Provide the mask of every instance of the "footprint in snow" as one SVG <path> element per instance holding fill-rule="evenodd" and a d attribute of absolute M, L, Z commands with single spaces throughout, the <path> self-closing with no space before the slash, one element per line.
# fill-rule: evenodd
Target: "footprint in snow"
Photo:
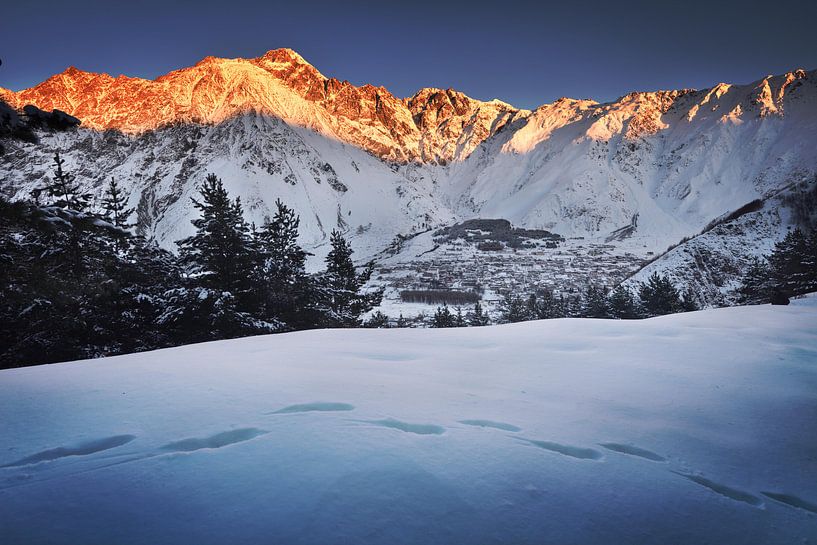
<path fill-rule="evenodd" d="M 278 410 L 266 413 L 264 414 L 288 414 L 308 412 L 324 412 L 347 411 L 351 411 L 355 409 L 354 406 L 346 403 L 330 402 L 316 402 L 314 403 L 297 404 L 288 406 Z"/>
<path fill-rule="evenodd" d="M 606 449 L 623 454 L 638 457 L 657 462 L 665 462 L 667 459 L 653 452 L 636 446 L 618 443 L 600 443 L 600 445 Z"/>
<path fill-rule="evenodd" d="M 75 456 L 85 456 L 119 447 L 133 441 L 136 437 L 132 435 L 119 435 L 89 441 L 77 444 L 73 446 L 64 446 L 42 451 L 8 464 L 0 466 L 3 468 L 16 467 L 56 460 L 63 458 Z"/>
<path fill-rule="evenodd" d="M 812 503 L 802 499 L 794 495 L 779 493 L 765 491 L 761 491 L 761 494 L 771 499 L 789 506 L 807 511 L 812 513 L 817 514 L 817 504 Z"/>
<path fill-rule="evenodd" d="M 560 444 L 555 442 L 524 439 L 521 440 L 539 448 L 560 454 L 566 456 L 580 459 L 599 460 L 604 457 L 599 451 L 592 449 Z"/>
<path fill-rule="evenodd" d="M 218 449 L 230 445 L 250 440 L 269 432 L 255 428 L 244 428 L 219 433 L 206 438 L 190 438 L 170 443 L 161 447 L 160 450 L 174 452 L 191 452 L 203 449 Z"/>
<path fill-rule="evenodd" d="M 409 423 L 390 418 L 386 419 L 366 422 L 384 427 L 389 428 L 408 433 L 423 435 L 441 435 L 446 431 L 443 427 L 431 424 L 417 424 Z"/>
<path fill-rule="evenodd" d="M 458 422 L 470 426 L 486 428 L 492 428 L 512 432 L 518 432 L 522 429 L 513 425 L 501 422 L 488 420 L 478 420 L 462 420 Z"/>
<path fill-rule="evenodd" d="M 732 488 L 728 486 L 710 480 L 704 477 L 697 475 L 686 474 L 673 471 L 673 472 L 702 486 L 705 487 L 718 494 L 733 500 L 749 504 L 755 507 L 760 507 L 764 504 L 761 499 L 747 492 Z"/>

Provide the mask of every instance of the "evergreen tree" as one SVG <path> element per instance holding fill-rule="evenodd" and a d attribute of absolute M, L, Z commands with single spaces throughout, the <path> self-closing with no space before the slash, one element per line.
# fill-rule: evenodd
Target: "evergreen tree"
<path fill-rule="evenodd" d="M 431 326 L 435 328 L 447 328 L 456 327 L 456 318 L 450 311 L 446 304 L 444 304 L 437 308 L 434 315 Z"/>
<path fill-rule="evenodd" d="M 468 325 L 463 314 L 461 306 L 456 308 L 456 313 L 454 316 L 454 327 L 465 327 Z"/>
<path fill-rule="evenodd" d="M 127 229 L 133 226 L 128 221 L 129 216 L 133 214 L 134 208 L 127 208 L 126 204 L 126 200 L 114 178 L 112 177 L 104 195 L 102 203 L 102 207 L 104 211 L 103 217 L 112 224 L 123 229 Z"/>
<path fill-rule="evenodd" d="M 359 324 L 360 316 L 381 303 L 383 293 L 382 289 L 364 293 L 363 288 L 370 278 L 374 268 L 373 262 L 369 262 L 360 273 L 357 273 L 351 258 L 353 251 L 350 245 L 339 231 L 333 229 L 330 240 L 332 248 L 325 259 L 326 265 L 326 270 L 322 277 L 321 288 L 323 295 L 325 317 L 329 325 L 341 327 L 353 327 Z"/>
<path fill-rule="evenodd" d="M 489 325 L 490 319 L 488 315 L 483 310 L 481 303 L 478 300 L 474 305 L 473 311 L 468 314 L 468 325 L 473 326 L 482 326 Z"/>
<path fill-rule="evenodd" d="M 789 232 L 784 239 L 776 244 L 774 249 L 768 260 L 770 265 L 775 287 L 787 295 L 797 295 L 817 291 L 817 234 L 813 233 L 809 236 L 798 228 Z"/>
<path fill-rule="evenodd" d="M 689 312 L 699 310 L 696 296 L 691 287 L 687 287 L 684 291 L 680 298 L 679 305 L 679 312 Z"/>
<path fill-rule="evenodd" d="M 400 313 L 398 318 L 396 322 L 396 327 L 398 328 L 402 328 L 409 327 L 408 322 L 404 317 L 402 313 Z"/>
<path fill-rule="evenodd" d="M 249 227 L 243 217 L 243 210 L 239 199 L 231 201 L 221 180 L 211 173 L 200 187 L 201 201 L 193 199 L 194 206 L 200 211 L 201 217 L 191 221 L 196 228 L 195 234 L 177 242 L 181 262 L 186 265 L 197 284 L 209 289 L 233 293 L 234 298 L 241 298 L 250 287 L 251 275 L 257 257 L 249 233 Z"/>
<path fill-rule="evenodd" d="M 502 323 L 512 323 L 525 321 L 530 319 L 528 312 L 528 305 L 522 298 L 509 292 L 504 297 L 500 305 L 500 318 Z"/>
<path fill-rule="evenodd" d="M 390 322 L 388 316 L 378 310 L 370 316 L 370 318 L 364 323 L 364 327 L 371 328 L 390 328 Z"/>
<path fill-rule="evenodd" d="M 768 303 L 775 288 L 775 283 L 772 277 L 772 272 L 768 263 L 765 258 L 762 259 L 755 257 L 750 264 L 745 273 L 742 280 L 742 284 L 738 289 L 738 301 L 744 304 L 759 304 Z"/>
<path fill-rule="evenodd" d="M 88 206 L 91 198 L 91 194 L 85 194 L 81 193 L 80 186 L 75 180 L 75 176 L 62 168 L 66 161 L 60 157 L 60 153 L 57 150 L 54 157 L 54 178 L 36 193 L 37 200 L 42 192 L 47 193 L 53 200 L 49 205 L 83 212 Z"/>
<path fill-rule="evenodd" d="M 528 309 L 531 319 L 546 319 L 561 318 L 567 316 L 566 305 L 563 297 L 557 299 L 554 295 L 552 290 L 548 289 L 538 290 L 536 295 L 532 295 L 528 302 Z"/>
<path fill-rule="evenodd" d="M 631 291 L 620 284 L 611 293 L 608 299 L 610 316 L 617 319 L 634 319 L 639 317 L 638 309 L 633 295 Z"/>
<path fill-rule="evenodd" d="M 264 317 L 280 319 L 292 328 L 301 329 L 318 325 L 319 321 L 315 316 L 316 298 L 314 283 L 305 270 L 306 253 L 298 243 L 299 218 L 294 211 L 283 204 L 280 200 L 276 200 L 276 212 L 271 220 L 266 221 L 255 237 L 261 263 L 258 280 Z"/>
<path fill-rule="evenodd" d="M 646 282 L 642 283 L 639 289 L 639 295 L 641 306 L 648 316 L 656 316 L 674 313 L 681 310 L 681 303 L 678 291 L 666 276 L 661 276 L 654 272 Z"/>
<path fill-rule="evenodd" d="M 604 290 L 593 285 L 590 285 L 586 288 L 582 303 L 581 312 L 581 317 L 594 318 L 609 318 L 609 312 L 607 298 Z"/>

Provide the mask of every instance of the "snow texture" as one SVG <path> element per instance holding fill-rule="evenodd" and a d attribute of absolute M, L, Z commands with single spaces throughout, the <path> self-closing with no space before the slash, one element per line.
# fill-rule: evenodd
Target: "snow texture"
<path fill-rule="evenodd" d="M 808 544 L 817 534 L 817 296 L 783 307 L 761 306 L 711 310 L 638 321 L 571 319 L 452 330 L 324 330 L 207 343 L 146 353 L 0 372 L 0 542 L 14 544 L 424 543 L 717 544 Z"/>

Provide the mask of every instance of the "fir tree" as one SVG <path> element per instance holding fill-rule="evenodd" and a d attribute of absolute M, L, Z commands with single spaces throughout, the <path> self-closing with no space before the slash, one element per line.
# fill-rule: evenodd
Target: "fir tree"
<path fill-rule="evenodd" d="M 639 295 L 641 306 L 648 316 L 658 316 L 678 312 L 681 308 L 681 303 L 678 291 L 666 276 L 661 276 L 654 272 L 646 282 L 642 283 L 639 289 Z"/>
<path fill-rule="evenodd" d="M 91 194 L 85 194 L 81 193 L 80 186 L 75 180 L 75 176 L 63 168 L 65 160 L 60 157 L 60 153 L 57 150 L 54 157 L 54 175 L 52 181 L 44 186 L 36 195 L 37 201 L 41 192 L 46 192 L 53 200 L 49 205 L 83 212 L 88 206 L 91 198 Z"/>
<path fill-rule="evenodd" d="M 469 313 L 467 317 L 468 321 L 468 325 L 473 326 L 484 326 L 489 325 L 490 319 L 488 315 L 484 311 L 480 302 L 478 300 L 474 305 L 473 310 Z"/>
<path fill-rule="evenodd" d="M 749 265 L 742 279 L 742 284 L 738 289 L 738 301 L 745 304 L 757 304 L 768 303 L 775 286 L 771 269 L 765 258 L 762 259 L 755 257 Z"/>
<path fill-rule="evenodd" d="M 784 239 L 776 244 L 772 253 L 768 258 L 775 287 L 787 295 L 797 295 L 817 291 L 817 234 L 807 235 L 801 229 L 797 228 L 789 232 Z"/>
<path fill-rule="evenodd" d="M 444 304 L 437 308 L 434 315 L 431 326 L 435 328 L 447 328 L 456 327 L 456 318 L 449 309 L 446 304 Z"/>
<path fill-rule="evenodd" d="M 321 289 L 323 294 L 325 315 L 329 325 L 344 327 L 353 327 L 359 324 L 360 316 L 381 303 L 383 290 L 377 290 L 367 293 L 363 293 L 363 287 L 369 280 L 374 269 L 374 265 L 371 261 L 364 267 L 362 272 L 357 273 L 351 257 L 353 252 L 352 248 L 339 231 L 333 230 L 331 234 L 330 241 L 332 248 L 325 259 L 326 265 L 326 271 L 322 276 Z"/>
<path fill-rule="evenodd" d="M 402 328 L 409 327 L 408 322 L 404 317 L 402 313 L 400 313 L 398 318 L 396 322 L 396 327 L 398 328 Z"/>
<path fill-rule="evenodd" d="M 316 326 L 318 321 L 314 314 L 316 305 L 314 284 L 304 268 L 307 254 L 298 243 L 299 217 L 278 199 L 276 205 L 277 210 L 271 220 L 266 221 L 255 237 L 261 263 L 258 280 L 264 315 L 271 318 L 276 318 L 297 329 Z"/>
<path fill-rule="evenodd" d="M 690 312 L 695 311 L 700 309 L 697 302 L 697 298 L 691 287 L 687 287 L 681 295 L 679 303 L 679 312 Z"/>
<path fill-rule="evenodd" d="M 249 233 L 249 227 L 243 217 L 243 210 L 239 199 L 232 201 L 219 178 L 211 173 L 200 187 L 201 201 L 193 199 L 194 206 L 200 211 L 201 217 L 191 221 L 196 228 L 196 234 L 177 242 L 181 262 L 186 265 L 198 284 L 206 288 L 233 293 L 238 298 L 248 290 L 252 271 L 256 257 Z"/>
<path fill-rule="evenodd" d="M 104 211 L 103 217 L 115 226 L 125 229 L 132 227 L 128 222 L 129 216 L 133 214 L 134 208 L 127 208 L 126 204 L 126 200 L 114 178 L 112 177 L 104 195 L 102 203 L 102 207 Z"/>
<path fill-rule="evenodd" d="M 593 285 L 589 285 L 585 291 L 582 303 L 581 316 L 589 318 L 609 318 L 609 312 L 607 298 L 604 290 Z"/>
<path fill-rule="evenodd" d="M 504 297 L 500 305 L 500 314 L 502 323 L 512 323 L 525 321 L 530 319 L 527 303 L 520 297 L 509 292 Z"/>
<path fill-rule="evenodd" d="M 461 307 L 456 307 L 456 313 L 454 316 L 454 327 L 465 327 L 468 325 L 463 314 Z"/>
<path fill-rule="evenodd" d="M 639 317 L 638 309 L 633 295 L 631 291 L 620 284 L 611 293 L 608 299 L 610 316 L 617 319 L 634 319 Z"/>
<path fill-rule="evenodd" d="M 390 328 L 390 322 L 389 317 L 382 312 L 378 310 L 372 314 L 368 320 L 364 323 L 364 327 L 371 328 Z"/>

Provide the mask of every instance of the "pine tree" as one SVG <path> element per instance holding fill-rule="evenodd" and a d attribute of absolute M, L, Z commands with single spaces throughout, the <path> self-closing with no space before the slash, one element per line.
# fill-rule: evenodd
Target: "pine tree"
<path fill-rule="evenodd" d="M 398 318 L 396 322 L 396 327 L 398 328 L 402 328 L 409 327 L 408 322 L 404 317 L 402 313 L 400 313 Z"/>
<path fill-rule="evenodd" d="M 193 199 L 194 206 L 201 212 L 201 217 L 191 221 L 196 228 L 196 234 L 177 242 L 181 262 L 188 266 L 190 272 L 199 284 L 207 288 L 228 292 L 239 298 L 248 290 L 256 256 L 249 233 L 249 227 L 243 217 L 243 210 L 239 199 L 231 201 L 221 180 L 211 173 L 199 189 L 202 200 Z"/>
<path fill-rule="evenodd" d="M 765 258 L 762 259 L 755 257 L 749 265 L 742 279 L 742 283 L 738 290 L 738 301 L 744 304 L 759 304 L 768 303 L 775 286 L 771 269 Z"/>
<path fill-rule="evenodd" d="M 697 302 L 697 298 L 691 287 L 687 287 L 681 295 L 679 303 L 679 312 L 690 312 L 699 310 L 699 306 Z"/>
<path fill-rule="evenodd" d="M 609 312 L 606 295 L 603 289 L 590 284 L 585 291 L 581 311 L 581 316 L 589 318 L 609 318 Z"/>
<path fill-rule="evenodd" d="M 530 319 L 527 303 L 520 297 L 509 292 L 504 296 L 503 300 L 500 304 L 500 314 L 502 323 L 513 323 L 525 321 Z"/>
<path fill-rule="evenodd" d="M 468 314 L 468 325 L 473 326 L 482 326 L 489 325 L 490 319 L 488 315 L 483 310 L 481 303 L 478 300 L 474 305 L 473 311 Z"/>
<path fill-rule="evenodd" d="M 634 319 L 639 317 L 638 309 L 633 295 L 631 291 L 620 284 L 611 293 L 608 299 L 610 316 L 617 319 Z"/>
<path fill-rule="evenodd" d="M 277 210 L 271 220 L 266 221 L 255 237 L 261 263 L 259 268 L 258 289 L 261 294 L 263 311 L 265 317 L 278 319 L 288 324 L 292 328 L 299 329 L 317 326 L 319 321 L 314 315 L 314 308 L 317 304 L 314 283 L 305 270 L 306 253 L 298 243 L 299 217 L 278 199 L 276 205 Z"/>
<path fill-rule="evenodd" d="M 46 192 L 48 196 L 54 199 L 49 205 L 69 209 L 81 212 L 87 208 L 91 199 L 91 195 L 81 193 L 79 184 L 75 182 L 75 176 L 62 168 L 66 161 L 60 157 L 60 153 L 57 150 L 54 157 L 54 176 L 52 181 L 44 186 L 36 195 L 37 200 L 42 192 Z"/>
<path fill-rule="evenodd" d="M 364 327 L 369 328 L 390 328 L 390 322 L 389 317 L 379 310 L 374 312 L 364 324 Z"/>
<path fill-rule="evenodd" d="M 339 231 L 333 230 L 331 234 L 330 241 L 332 248 L 325 259 L 326 265 L 326 270 L 323 274 L 320 288 L 323 293 L 325 317 L 329 325 L 340 327 L 353 327 L 359 324 L 360 316 L 381 303 L 383 291 L 382 289 L 364 293 L 363 288 L 370 278 L 374 269 L 374 262 L 369 262 L 358 274 L 351 258 L 353 252 L 352 248 Z"/>
<path fill-rule="evenodd" d="M 768 258 L 775 287 L 787 295 L 798 295 L 817 290 L 817 234 L 807 235 L 798 228 L 789 232 L 784 239 L 776 244 L 772 253 Z"/>
<path fill-rule="evenodd" d="M 106 189 L 105 195 L 102 202 L 102 207 L 104 211 L 103 217 L 112 224 L 123 229 L 128 229 L 134 225 L 128 223 L 129 216 L 133 214 L 134 208 L 127 208 L 126 204 L 126 200 L 114 178 L 112 177 L 110 182 Z"/>
<path fill-rule="evenodd" d="M 434 328 L 447 328 L 456 327 L 456 318 L 450 311 L 446 304 L 444 304 L 437 308 L 434 315 L 431 326 Z"/>
<path fill-rule="evenodd" d="M 465 327 L 468 325 L 462 312 L 462 308 L 458 306 L 456 309 L 456 313 L 454 316 L 454 327 Z"/>
<path fill-rule="evenodd" d="M 654 272 L 646 282 L 642 283 L 639 289 L 639 295 L 641 306 L 648 316 L 658 316 L 678 312 L 681 308 L 681 303 L 678 291 L 666 276 L 661 276 Z"/>

